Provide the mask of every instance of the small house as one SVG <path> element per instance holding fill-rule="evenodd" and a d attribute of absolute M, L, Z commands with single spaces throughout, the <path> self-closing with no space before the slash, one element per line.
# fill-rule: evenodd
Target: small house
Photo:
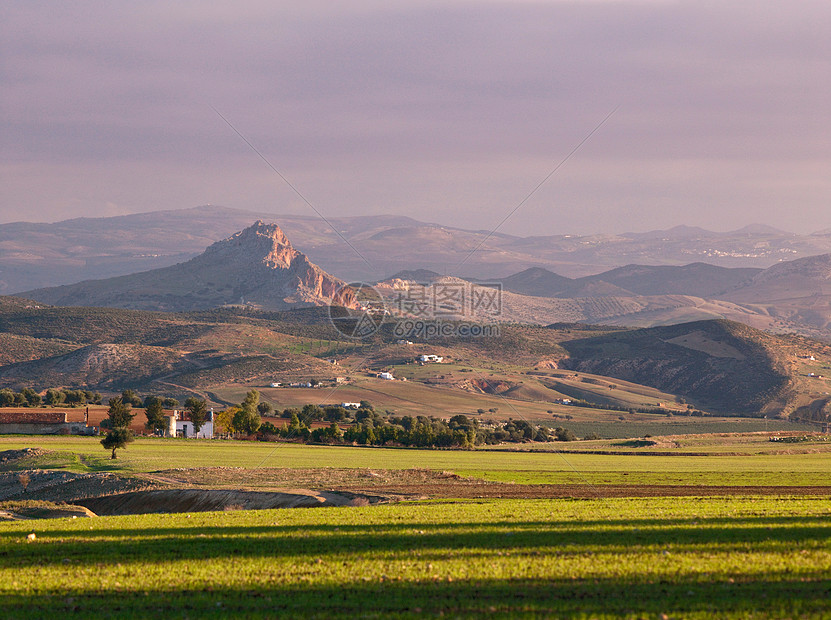
<path fill-rule="evenodd" d="M 197 434 L 195 431 L 193 423 L 187 410 L 173 410 L 173 414 L 168 417 L 168 427 L 167 436 L 174 437 L 211 439 L 214 433 L 214 416 L 213 409 L 210 409 L 205 422 L 201 426 Z"/>
<path fill-rule="evenodd" d="M 438 355 L 430 354 L 423 354 L 419 356 L 419 361 L 423 363 L 443 363 L 443 357 Z"/>

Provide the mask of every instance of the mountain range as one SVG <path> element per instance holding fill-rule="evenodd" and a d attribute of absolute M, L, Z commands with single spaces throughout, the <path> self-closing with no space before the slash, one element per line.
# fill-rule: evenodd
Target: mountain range
<path fill-rule="evenodd" d="M 327 217 L 326 221 L 314 216 L 243 211 L 216 206 L 201 207 L 104 218 L 78 218 L 55 223 L 0 223 L 0 295 L 145 271 L 186 261 L 204 251 L 206 247 L 250 225 L 254 220 L 276 221 L 293 243 L 321 268 L 348 281 L 378 281 L 400 270 L 428 269 L 444 275 L 484 278 L 503 278 L 531 267 L 541 267 L 575 279 L 630 264 L 679 266 L 699 262 L 725 267 L 767 268 L 779 262 L 831 252 L 831 229 L 808 235 L 798 235 L 755 224 L 732 232 L 716 232 L 685 226 L 649 232 L 584 235 L 562 234 L 526 237 L 490 232 L 485 221 L 466 230 L 399 216 Z"/>
<path fill-rule="evenodd" d="M 774 332 L 793 331 L 824 338 L 831 334 L 831 253 L 780 262 L 766 269 L 750 267 L 726 267 L 697 262 L 684 265 L 654 265 L 630 264 L 589 276 L 571 278 L 541 267 L 531 267 L 506 277 L 483 280 L 453 278 L 425 268 L 404 270 L 375 284 L 389 301 L 403 290 L 426 286 L 473 284 L 502 287 L 501 308 L 496 321 L 546 324 L 566 321 L 642 327 L 724 318 Z M 294 247 L 279 225 L 261 221 L 209 246 L 202 254 L 174 265 L 132 274 L 28 291 L 22 295 L 38 302 L 62 306 L 99 306 L 164 311 L 187 311 L 239 305 L 268 310 L 279 310 L 308 305 L 340 305 L 354 308 L 358 302 L 343 280 L 327 273 Z M 401 235 L 398 227 L 371 235 L 391 243 Z M 676 232 L 681 236 L 693 234 L 684 229 Z"/>

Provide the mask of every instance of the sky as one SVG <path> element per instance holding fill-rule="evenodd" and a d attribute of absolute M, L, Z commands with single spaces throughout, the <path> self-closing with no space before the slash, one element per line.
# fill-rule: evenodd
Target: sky
<path fill-rule="evenodd" d="M 724 232 L 756 222 L 803 234 L 831 227 L 831 2 L 660 0 L 509 1 L 477 0 L 158 2 L 0 2 L 0 222 L 97 217 L 210 204 L 277 214 L 290 213 L 327 216 L 398 214 L 451 226 L 524 235 L 608 233 L 651 230 L 687 224 Z"/>

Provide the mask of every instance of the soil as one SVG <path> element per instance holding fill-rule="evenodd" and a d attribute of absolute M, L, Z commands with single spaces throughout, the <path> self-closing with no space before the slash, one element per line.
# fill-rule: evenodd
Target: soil
<path fill-rule="evenodd" d="M 52 470 L 24 470 L 0 473 L 0 519 L 210 511 L 225 510 L 363 505 L 406 500 L 443 499 L 511 498 L 515 499 L 757 495 L 831 496 L 831 486 L 692 486 L 670 485 L 529 485 L 490 482 L 427 469 L 385 470 L 323 468 L 307 469 L 263 468 L 253 469 L 215 467 L 166 470 L 127 478 L 108 473 L 76 473 Z M 3 454 L 7 462 L 14 456 L 24 458 L 33 456 L 24 450 L 20 455 Z M 20 510 L 20 505 L 37 503 L 37 510 Z"/>

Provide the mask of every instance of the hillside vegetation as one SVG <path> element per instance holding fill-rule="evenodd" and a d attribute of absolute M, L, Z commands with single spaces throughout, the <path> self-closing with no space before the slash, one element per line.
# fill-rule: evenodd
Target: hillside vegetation
<path fill-rule="evenodd" d="M 718 320 L 628 331 L 590 338 L 584 338 L 562 343 L 571 356 L 562 363 L 568 368 L 652 385 L 666 391 L 693 398 L 715 409 L 725 409 L 744 413 L 763 412 L 772 403 L 786 396 L 792 385 L 791 373 L 782 340 L 738 323 Z"/>
<path fill-rule="evenodd" d="M 0 342 L 5 344 L 0 360 L 0 387 L 65 387 L 117 391 L 125 388 L 181 396 L 233 392 L 232 386 L 268 386 L 272 381 L 332 381 L 337 374 L 353 376 L 352 398 L 377 400 L 399 385 L 366 377 L 385 369 L 412 380 L 396 391 L 395 399 L 412 414 L 419 406 L 442 413 L 442 402 L 458 402 L 454 395 L 467 399 L 468 406 L 454 405 L 447 413 L 475 413 L 477 408 L 492 409 L 501 401 L 523 403 L 519 410 L 537 420 L 547 409 L 563 415 L 560 399 L 579 398 L 602 407 L 641 409 L 664 403 L 683 411 L 682 399 L 711 412 L 772 415 L 801 408 L 803 419 L 815 419 L 823 408 L 822 395 L 827 389 L 820 360 L 810 367 L 799 357 L 808 351 L 829 359 L 830 348 L 806 338 L 774 336 L 730 321 L 703 321 L 659 328 L 631 329 L 560 323 L 548 327 L 503 323 L 497 336 L 474 338 L 439 338 L 402 346 L 388 321 L 376 335 L 364 341 L 347 340 L 331 327 L 325 307 L 276 312 L 258 312 L 240 308 L 188 313 L 164 313 L 107 308 L 45 307 L 0 299 Z M 424 352 L 441 355 L 454 365 L 433 365 L 416 372 L 415 358 Z M 283 400 L 291 395 L 286 391 L 272 395 Z"/>

